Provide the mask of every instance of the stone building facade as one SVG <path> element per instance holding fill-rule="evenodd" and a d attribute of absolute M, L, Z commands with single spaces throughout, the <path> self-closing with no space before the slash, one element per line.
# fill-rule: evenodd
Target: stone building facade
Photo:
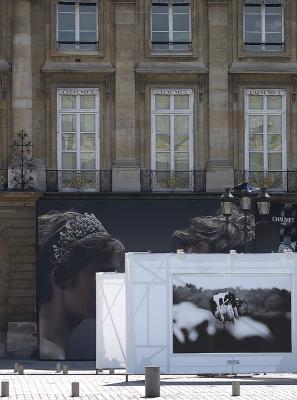
<path fill-rule="evenodd" d="M 211 193 L 215 196 L 225 188 L 248 178 L 269 186 L 276 197 L 294 199 L 296 190 L 297 152 L 296 126 L 297 116 L 297 0 L 11 0 L 0 0 L 0 219 L 0 357 L 31 356 L 37 348 L 36 293 L 36 201 L 45 196 L 68 196 L 73 193 L 100 197 L 104 192 L 116 195 L 123 192 L 154 196 L 160 193 L 190 193 L 200 196 Z M 30 190 L 20 190 L 13 179 L 15 173 L 11 146 L 22 128 L 27 134 L 26 140 L 32 141 L 32 163 L 33 185 Z"/>

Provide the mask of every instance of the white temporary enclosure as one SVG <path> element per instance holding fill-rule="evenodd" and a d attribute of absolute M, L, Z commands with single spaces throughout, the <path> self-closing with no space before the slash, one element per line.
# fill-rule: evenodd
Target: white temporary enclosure
<path fill-rule="evenodd" d="M 97 338 L 96 369 L 125 368 L 129 374 L 143 373 L 145 366 L 153 365 L 160 366 L 161 372 L 170 374 L 205 373 L 293 372 L 297 372 L 296 313 L 297 308 L 296 291 L 296 276 L 297 256 L 293 254 L 168 254 L 130 253 L 126 255 L 126 274 L 106 273 L 97 273 Z"/>

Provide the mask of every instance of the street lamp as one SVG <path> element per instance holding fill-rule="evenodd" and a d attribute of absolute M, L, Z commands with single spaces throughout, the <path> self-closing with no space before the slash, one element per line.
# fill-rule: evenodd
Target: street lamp
<path fill-rule="evenodd" d="M 231 190 L 230 187 L 226 187 L 225 189 L 225 193 L 221 196 L 221 205 L 223 213 L 223 214 L 227 219 L 232 213 L 232 208 L 234 200 L 234 196 L 231 194 Z"/>

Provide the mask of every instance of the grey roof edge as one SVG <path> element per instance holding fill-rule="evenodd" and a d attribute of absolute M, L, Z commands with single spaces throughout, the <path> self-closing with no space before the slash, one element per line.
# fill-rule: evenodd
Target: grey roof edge
<path fill-rule="evenodd" d="M 112 64 L 107 62 L 100 63 L 96 62 L 47 62 L 41 67 L 41 71 L 45 73 L 61 73 L 65 72 L 76 73 L 83 73 L 87 72 L 98 73 L 114 73 L 116 70 Z"/>
<path fill-rule="evenodd" d="M 229 73 L 240 73 L 244 74 L 245 73 L 249 74 L 250 73 L 264 73 L 271 74 L 275 73 L 290 74 L 297 74 L 297 63 L 278 63 L 274 62 L 266 63 L 249 63 L 243 62 L 241 63 L 233 63 L 229 69 Z"/>
<path fill-rule="evenodd" d="M 135 72 L 139 74 L 153 74 L 162 73 L 167 74 L 184 73 L 189 74 L 202 73 L 206 74 L 209 71 L 207 66 L 203 63 L 179 62 L 172 63 L 141 63 L 135 68 Z"/>

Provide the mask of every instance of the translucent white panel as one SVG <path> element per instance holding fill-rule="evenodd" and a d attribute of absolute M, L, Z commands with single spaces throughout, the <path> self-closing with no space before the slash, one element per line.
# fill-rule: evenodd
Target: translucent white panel
<path fill-rule="evenodd" d="M 147 314 L 148 302 L 148 297 L 149 289 L 148 285 L 135 285 L 133 289 L 133 293 L 135 301 L 133 303 L 134 329 L 135 345 L 144 345 L 148 344 L 148 319 L 144 321 L 143 315 Z"/>
<path fill-rule="evenodd" d="M 189 137 L 188 135 L 176 134 L 175 137 L 175 141 L 174 145 L 175 151 L 188 151 L 189 149 Z"/>
<path fill-rule="evenodd" d="M 69 152 L 67 153 L 62 153 L 62 169 L 75 169 L 77 168 L 76 161 L 76 153 Z"/>
<path fill-rule="evenodd" d="M 170 136 L 166 134 L 162 134 L 160 135 L 156 135 L 156 147 L 157 151 L 169 151 L 170 149 Z"/>
<path fill-rule="evenodd" d="M 263 169 L 263 153 L 250 152 L 249 155 L 249 170 L 252 171 L 262 171 Z"/>
<path fill-rule="evenodd" d="M 169 115 L 157 115 L 156 118 L 156 132 L 161 133 L 165 133 L 169 134 L 170 130 L 170 120 Z"/>
<path fill-rule="evenodd" d="M 267 96 L 267 108 L 273 110 L 281 110 L 282 108 L 282 96 Z"/>
<path fill-rule="evenodd" d="M 178 133 L 184 133 L 188 134 L 189 132 L 189 116 L 187 115 L 175 115 L 174 120 L 174 128 L 175 134 Z"/>
<path fill-rule="evenodd" d="M 268 133 L 281 133 L 282 131 L 282 116 L 280 115 L 268 115 L 267 120 L 267 129 Z"/>
<path fill-rule="evenodd" d="M 254 134 L 249 136 L 249 150 L 252 151 L 263 151 L 263 135 L 256 135 Z"/>
<path fill-rule="evenodd" d="M 263 133 L 263 116 L 257 115 L 250 115 L 249 118 L 249 130 L 250 134 L 255 133 Z"/>
<path fill-rule="evenodd" d="M 189 154 L 185 152 L 186 153 L 175 153 L 175 170 L 178 171 L 188 171 L 189 169 Z"/>
<path fill-rule="evenodd" d="M 158 170 L 162 170 L 166 171 L 170 170 L 170 154 L 168 153 L 157 153 L 156 156 L 156 169 Z"/>
<path fill-rule="evenodd" d="M 157 109 L 161 109 L 165 110 L 170 108 L 170 96 L 168 95 L 156 95 L 155 98 L 155 108 Z"/>
<path fill-rule="evenodd" d="M 63 114 L 61 117 L 61 126 L 62 132 L 75 132 L 76 130 L 76 115 L 74 114 Z"/>
<path fill-rule="evenodd" d="M 274 135 L 268 135 L 268 151 L 281 151 L 282 149 L 282 135 L 278 135 L 276 134 Z"/>
<path fill-rule="evenodd" d="M 189 95 L 175 95 L 174 98 L 174 108 L 177 109 L 189 109 Z"/>
<path fill-rule="evenodd" d="M 76 107 L 76 96 L 72 95 L 61 95 L 61 108 L 64 109 L 75 109 Z"/>
<path fill-rule="evenodd" d="M 95 115 L 93 114 L 81 114 L 80 121 L 80 128 L 81 132 L 95 132 Z"/>
<path fill-rule="evenodd" d="M 81 151 L 90 151 L 94 150 L 96 146 L 95 139 L 95 134 L 81 134 Z"/>
<path fill-rule="evenodd" d="M 262 110 L 263 108 L 263 96 L 253 95 L 249 95 L 249 109 L 254 110 Z"/>
<path fill-rule="evenodd" d="M 66 133 L 68 134 L 63 133 L 65 134 L 62 134 L 62 148 L 63 152 L 65 150 L 67 151 L 76 150 L 76 134 Z"/>
<path fill-rule="evenodd" d="M 84 96 L 80 96 L 80 105 L 81 109 L 95 109 L 95 102 L 96 96 L 94 95 L 82 95 Z"/>
<path fill-rule="evenodd" d="M 269 170 L 282 170 L 282 153 L 269 153 L 268 156 L 268 166 Z"/>
<path fill-rule="evenodd" d="M 95 153 L 88 152 L 88 153 L 81 152 L 80 158 L 81 162 L 81 169 L 95 169 Z"/>

